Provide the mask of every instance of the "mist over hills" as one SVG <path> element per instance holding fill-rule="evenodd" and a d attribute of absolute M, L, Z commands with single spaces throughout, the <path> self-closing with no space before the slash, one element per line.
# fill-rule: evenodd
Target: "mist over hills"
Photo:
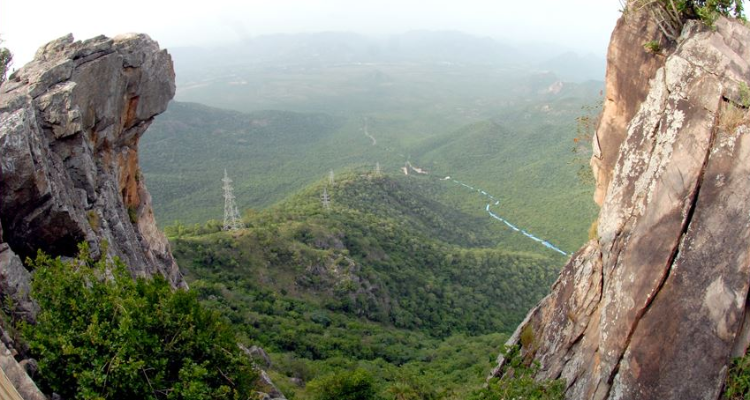
<path fill-rule="evenodd" d="M 152 240 L 157 217 L 172 243 L 158 242 L 160 249 L 174 249 L 180 266 L 179 285 L 189 284 L 193 303 L 227 319 L 229 340 L 267 348 L 275 362 L 265 366 L 289 398 L 315 399 L 315 387 L 357 368 L 369 370 L 372 390 L 402 398 L 406 392 L 428 393 L 420 398 L 463 399 L 482 384 L 496 351 L 533 303 L 544 295 L 562 258 L 582 243 L 595 212 L 590 189 L 579 181 L 570 150 L 582 108 L 601 101 L 602 82 L 586 78 L 596 67 L 590 58 L 560 52 L 555 60 L 492 40 L 453 32 L 417 31 L 384 39 L 371 39 L 355 34 L 330 33 L 268 36 L 223 49 L 176 49 L 177 99 L 150 127 L 148 135 L 127 135 L 129 162 L 117 157 L 120 191 L 124 199 L 116 219 L 101 219 L 94 209 L 82 209 L 78 223 L 91 232 L 109 226 L 147 227 L 140 237 Z M 236 200 L 246 226 L 238 232 L 220 232 L 223 199 Z M 109 114 L 123 117 L 127 128 L 149 94 L 132 98 Z M 175 91 L 173 67 L 165 51 L 158 54 L 165 57 L 162 113 Z M 132 77 L 132 60 L 125 58 L 114 77 Z M 225 169 L 234 180 L 234 189 L 221 187 Z M 565 68 L 577 73 L 582 82 L 571 82 Z M 85 130 L 96 143 L 97 130 Z M 110 161 L 107 147 L 100 154 Z M 260 391 L 273 393 L 258 383 Z"/>
<path fill-rule="evenodd" d="M 577 54 L 562 46 L 538 43 L 521 46 L 513 46 L 489 37 L 481 37 L 455 31 L 428 31 L 420 30 L 384 37 L 371 37 L 349 32 L 329 32 L 264 35 L 245 40 L 239 43 L 210 48 L 194 47 L 179 47 L 169 49 L 175 60 L 178 85 L 191 79 L 206 68 L 249 66 L 264 67 L 314 67 L 366 63 L 412 63 L 435 64 L 486 65 L 524 68 L 528 70 L 548 70 L 570 81 L 603 80 L 604 76 L 605 60 L 603 56 Z"/>

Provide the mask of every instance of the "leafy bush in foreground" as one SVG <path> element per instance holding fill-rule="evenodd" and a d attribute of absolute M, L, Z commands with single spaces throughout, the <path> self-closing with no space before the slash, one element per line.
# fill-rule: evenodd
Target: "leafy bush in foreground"
<path fill-rule="evenodd" d="M 79 258 L 70 262 L 53 259 L 40 252 L 35 260 L 27 260 L 36 270 L 32 293 L 41 308 L 37 325 L 23 328 L 32 352 L 38 361 L 42 388 L 46 391 L 58 393 L 65 398 L 88 399 L 246 399 L 251 394 L 256 375 L 249 361 L 239 351 L 231 327 L 220 318 L 217 312 L 206 309 L 200 305 L 194 292 L 172 289 L 163 277 L 132 279 L 122 262 L 92 261 L 87 246 L 81 244 Z"/>

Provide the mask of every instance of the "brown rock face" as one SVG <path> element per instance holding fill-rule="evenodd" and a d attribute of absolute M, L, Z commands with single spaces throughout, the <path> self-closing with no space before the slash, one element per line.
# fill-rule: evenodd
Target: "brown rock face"
<path fill-rule="evenodd" d="M 644 52 L 642 44 L 652 41 L 667 43 L 662 33 L 645 12 L 631 12 L 619 20 L 611 38 L 607 57 L 606 88 L 606 96 L 599 127 L 594 138 L 594 155 L 590 161 L 596 181 L 594 201 L 601 206 L 610 182 L 621 144 L 625 138 L 628 124 L 649 92 L 649 82 L 653 77 L 657 69 L 663 67 L 665 57 Z"/>
<path fill-rule="evenodd" d="M 0 88 L 0 218 L 3 234 L 0 246 L 0 275 L 9 274 L 15 278 L 0 284 L 1 293 L 28 292 L 28 274 L 18 268 L 18 257 L 33 256 L 39 248 L 53 255 L 74 256 L 77 252 L 77 244 L 86 241 L 95 257 L 102 256 L 105 240 L 107 256 L 117 256 L 130 266 L 134 275 L 162 274 L 175 286 L 185 285 L 172 257 L 165 237 L 156 229 L 149 196 L 138 168 L 137 143 L 156 115 L 164 111 L 175 90 L 172 58 L 146 35 L 127 35 L 114 38 L 99 37 L 76 43 L 70 35 L 49 43 L 38 51 L 34 60 L 12 75 Z"/>
<path fill-rule="evenodd" d="M 662 62 L 630 71 L 640 75 L 629 78 L 621 67 L 643 56 L 642 42 L 614 45 L 629 29 L 622 21 L 617 25 L 610 50 L 607 84 L 616 95 L 609 97 L 604 113 L 614 117 L 604 121 L 597 132 L 598 142 L 618 147 L 616 161 L 609 167 L 604 145 L 597 166 L 600 184 L 608 185 L 599 218 L 598 238 L 575 254 L 563 270 L 550 295 L 531 311 L 510 342 L 517 344 L 522 330 L 534 332 L 534 340 L 521 351 L 541 363 L 538 379 L 566 379 L 568 399 L 718 399 L 731 357 L 745 352 L 750 338 L 746 317 L 750 277 L 750 133 L 745 89 L 750 77 L 750 29 L 738 22 L 720 19 L 713 30 L 696 23 L 688 23 L 675 48 L 667 51 Z M 654 73 L 648 85 L 640 74 L 645 69 Z M 743 114 L 741 122 L 731 124 L 731 113 Z M 627 117 L 634 110 L 626 126 L 616 121 Z M 495 375 L 503 374 L 501 357 Z M 641 88 L 646 88 L 643 100 L 639 100 Z"/>

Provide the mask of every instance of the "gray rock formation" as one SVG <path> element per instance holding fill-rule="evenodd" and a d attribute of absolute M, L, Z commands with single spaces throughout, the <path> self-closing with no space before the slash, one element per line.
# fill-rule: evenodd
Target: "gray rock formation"
<path fill-rule="evenodd" d="M 272 363 L 270 357 L 264 349 L 256 345 L 252 345 L 249 349 L 245 346 L 241 344 L 238 344 L 239 347 L 246 356 L 256 365 L 261 368 L 267 369 L 272 367 Z"/>
<path fill-rule="evenodd" d="M 259 370 L 259 377 L 256 383 L 260 391 L 257 392 L 260 398 L 264 400 L 287 400 L 283 393 L 280 392 L 276 386 L 275 386 L 267 372 L 263 370 Z"/>
<path fill-rule="evenodd" d="M 540 362 L 539 379 L 566 379 L 568 399 L 719 399 L 731 357 L 744 354 L 750 341 L 750 321 L 746 321 L 750 273 L 750 137 L 747 84 L 750 80 L 750 29 L 739 22 L 720 19 L 712 30 L 699 23 L 688 23 L 675 47 L 654 55 L 644 55 L 643 43 L 660 34 L 640 14 L 623 16 L 612 36 L 607 77 L 608 99 L 597 135 L 594 166 L 598 182 L 597 200 L 602 203 L 597 237 L 572 257 L 547 297 L 528 315 L 509 342 L 522 344 L 522 355 Z M 502 356 L 493 375 L 505 373 Z"/>
<path fill-rule="evenodd" d="M 46 398 L 27 374 L 22 365 L 16 361 L 11 350 L 9 350 L 0 340 L 0 398 L 7 399 L 21 398 L 25 400 L 46 400 Z M 15 397 L 16 393 L 21 397 Z"/>
<path fill-rule="evenodd" d="M 237 344 L 240 349 L 253 364 L 259 376 L 255 382 L 259 390 L 256 393 L 259 399 L 266 400 L 286 400 L 286 398 L 282 392 L 278 389 L 269 376 L 265 369 L 270 368 L 272 364 L 271 359 L 264 349 L 254 345 L 249 348 L 241 344 Z"/>
<path fill-rule="evenodd" d="M 155 225 L 150 198 L 138 166 L 137 143 L 156 115 L 164 111 L 175 92 L 173 65 L 169 54 L 146 35 L 132 34 L 111 39 L 102 36 L 81 42 L 68 35 L 41 47 L 34 60 L 13 74 L 0 88 L 0 220 L 4 243 L 0 243 L 0 291 L 18 297 L 24 311 L 31 311 L 34 306 L 24 302 L 23 294 L 28 293 L 28 273 L 20 266 L 19 259 L 34 255 L 39 248 L 55 256 L 75 256 L 79 242 L 88 242 L 93 256 L 118 256 L 130 267 L 134 275 L 145 276 L 161 273 L 175 286 L 183 286 L 184 282 L 170 252 L 168 242 Z"/>

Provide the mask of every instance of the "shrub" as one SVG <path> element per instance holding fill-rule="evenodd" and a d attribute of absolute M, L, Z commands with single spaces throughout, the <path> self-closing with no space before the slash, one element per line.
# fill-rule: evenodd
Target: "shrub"
<path fill-rule="evenodd" d="M 561 379 L 555 380 L 535 381 L 534 376 L 538 370 L 538 364 L 526 365 L 520 356 L 520 350 L 518 346 L 505 348 L 506 367 L 505 374 L 500 378 L 494 378 L 488 382 L 488 386 L 471 394 L 468 400 L 495 400 L 514 399 L 537 400 L 562 400 L 564 396 L 565 382 Z"/>
<path fill-rule="evenodd" d="M 378 399 L 373 377 L 367 371 L 360 369 L 352 371 L 347 371 L 331 374 L 314 380 L 308 385 L 309 389 L 313 395 L 313 400 L 367 400 Z"/>
<path fill-rule="evenodd" d="M 643 44 L 644 49 L 649 53 L 656 54 L 660 53 L 662 49 L 661 50 L 661 46 L 659 42 L 655 40 L 653 40 Z"/>
<path fill-rule="evenodd" d="M 100 226 L 100 222 L 99 217 L 95 210 L 89 210 L 87 213 L 87 219 L 90 226 L 94 231 L 98 230 Z"/>
<path fill-rule="evenodd" d="M 746 82 L 740 82 L 738 92 L 739 90 L 740 102 L 743 108 L 750 108 L 750 86 L 749 88 Z"/>
<path fill-rule="evenodd" d="M 719 128 L 728 133 L 734 133 L 738 127 L 744 124 L 748 123 L 748 110 L 728 101 L 722 103 L 719 118 Z"/>
<path fill-rule="evenodd" d="M 743 357 L 734 359 L 731 364 L 728 372 L 724 389 L 724 393 L 721 399 L 736 400 L 745 400 L 750 393 L 750 356 L 746 355 Z"/>
<path fill-rule="evenodd" d="M 591 240 L 598 239 L 598 219 L 594 220 L 589 228 L 588 233 L 588 239 Z"/>
<path fill-rule="evenodd" d="M 523 348 L 530 349 L 534 346 L 535 342 L 535 338 L 533 328 L 531 322 L 523 328 L 520 334 L 520 342 Z"/>
<path fill-rule="evenodd" d="M 133 205 L 129 205 L 127 208 L 127 211 L 130 222 L 134 224 L 138 222 L 138 218 L 137 207 Z"/>
<path fill-rule="evenodd" d="M 711 27 L 720 16 L 732 17 L 744 20 L 744 12 L 742 0 L 631 0 L 624 9 L 634 8 L 647 10 L 662 32 L 671 40 L 676 40 L 679 36 L 685 21 L 692 19 L 698 19 Z"/>
<path fill-rule="evenodd" d="M 0 84 L 2 84 L 6 79 L 7 72 L 9 71 L 12 64 L 13 59 L 13 55 L 8 49 L 4 47 L 0 47 Z M 0 44 L 2 44 L 4 40 L 0 39 Z"/>
<path fill-rule="evenodd" d="M 36 269 L 31 293 L 41 309 L 35 326 L 25 326 L 24 331 L 33 356 L 38 360 L 41 388 L 47 392 L 56 392 L 64 398 L 91 399 L 225 399 L 248 398 L 253 392 L 253 384 L 256 374 L 248 359 L 242 355 L 236 344 L 234 333 L 216 312 L 207 310 L 200 305 L 194 292 L 172 289 L 164 278 L 157 276 L 150 280 L 141 278 L 134 281 L 120 261 L 91 260 L 87 246 L 82 244 L 78 258 L 70 262 L 53 259 L 40 252 L 34 260 L 26 261 Z"/>

